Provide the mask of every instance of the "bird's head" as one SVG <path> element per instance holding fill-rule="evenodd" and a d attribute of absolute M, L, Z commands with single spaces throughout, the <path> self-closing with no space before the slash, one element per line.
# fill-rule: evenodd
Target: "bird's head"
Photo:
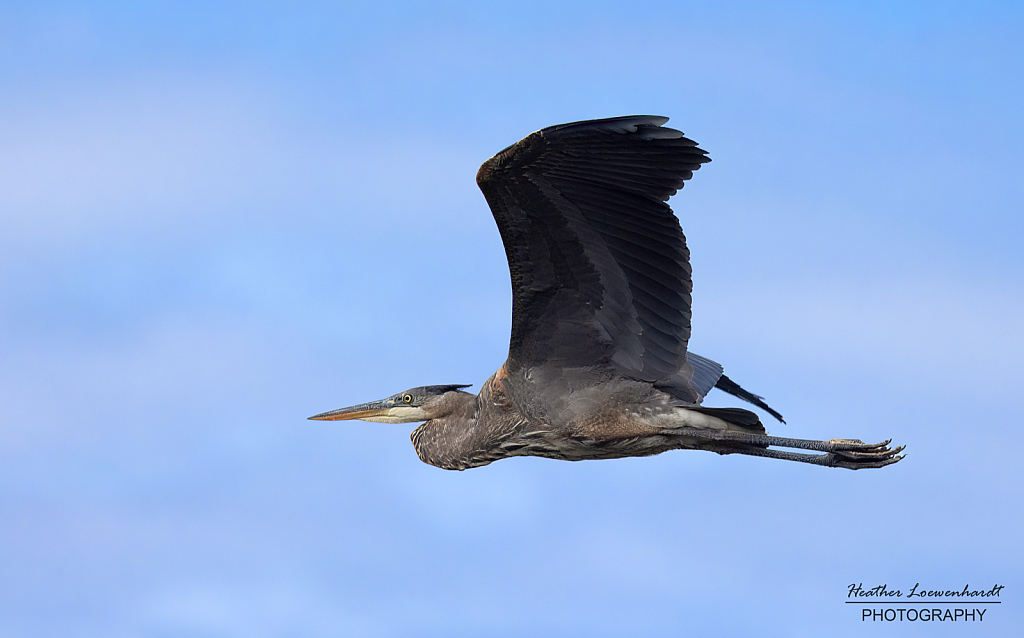
<path fill-rule="evenodd" d="M 309 417 L 310 420 L 359 420 L 389 423 L 399 423 L 423 421 L 433 419 L 451 412 L 455 404 L 463 403 L 470 395 L 460 389 L 470 386 L 452 384 L 415 387 L 381 400 L 366 403 L 326 412 Z"/>

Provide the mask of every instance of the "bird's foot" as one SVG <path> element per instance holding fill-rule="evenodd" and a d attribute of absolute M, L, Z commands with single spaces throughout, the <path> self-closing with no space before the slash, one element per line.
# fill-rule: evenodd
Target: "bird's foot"
<path fill-rule="evenodd" d="M 853 439 L 833 439 L 828 441 L 830 449 L 822 460 L 824 465 L 849 469 L 878 468 L 896 463 L 906 456 L 899 454 L 906 446 L 888 447 L 892 439 L 874 444 L 866 444 L 859 440 Z"/>

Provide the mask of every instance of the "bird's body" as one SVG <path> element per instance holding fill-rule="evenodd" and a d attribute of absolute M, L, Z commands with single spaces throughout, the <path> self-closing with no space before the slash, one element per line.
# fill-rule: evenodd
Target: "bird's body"
<path fill-rule="evenodd" d="M 737 408 L 710 408 L 699 405 L 713 386 L 760 406 L 781 421 L 779 413 L 723 375 L 721 365 L 687 351 L 690 328 L 690 257 L 679 222 L 665 202 L 707 160 L 706 153 L 676 130 L 663 127 L 667 117 L 633 116 L 560 125 L 536 132 L 485 162 L 476 176 L 500 230 L 512 279 L 513 317 L 508 359 L 474 396 L 458 386 L 423 386 L 379 401 L 316 415 L 311 419 L 359 419 L 392 422 L 425 421 L 411 436 L 421 460 L 446 469 L 467 469 L 512 456 L 537 456 L 566 460 L 604 459 L 657 454 L 672 449 L 694 449 L 765 456 L 847 468 L 879 467 L 899 461 L 899 450 L 852 440 L 812 441 L 769 437 L 756 414 Z M 769 449 L 769 445 L 815 450 L 825 454 L 803 454 Z"/>
<path fill-rule="evenodd" d="M 536 456 L 571 461 L 652 455 L 678 448 L 702 449 L 706 441 L 680 435 L 679 429 L 699 427 L 764 433 L 759 423 L 748 429 L 683 405 L 668 393 L 656 389 L 650 383 L 614 376 L 598 370 L 566 369 L 556 379 L 546 375 L 510 375 L 504 366 L 484 383 L 478 395 L 459 391 L 446 393 L 444 397 L 452 409 L 452 416 L 430 419 L 413 432 L 412 441 L 423 462 L 447 469 L 466 469 L 511 456 Z"/>

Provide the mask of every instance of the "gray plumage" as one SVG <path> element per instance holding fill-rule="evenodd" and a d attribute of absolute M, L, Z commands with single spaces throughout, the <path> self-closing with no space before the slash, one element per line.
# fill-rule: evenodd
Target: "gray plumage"
<path fill-rule="evenodd" d="M 844 439 L 814 441 L 768 436 L 756 413 L 737 408 L 712 408 L 699 405 L 713 386 L 758 406 L 782 421 L 780 414 L 724 375 L 720 364 L 687 351 L 691 312 L 690 255 L 679 223 L 666 202 L 710 158 L 696 144 L 665 124 L 667 117 L 630 116 L 560 125 L 537 131 L 483 163 L 476 178 L 501 233 L 511 275 L 513 316 L 508 359 L 474 396 L 455 385 L 418 387 L 381 400 L 309 417 L 322 420 L 357 419 L 390 422 L 425 421 L 411 436 L 421 460 L 446 469 L 467 469 L 512 456 L 528 455 L 567 460 L 603 459 L 656 454 L 673 449 L 695 449 L 760 456 L 852 469 L 885 466 L 899 461 L 901 448 Z M 788 452 L 770 446 L 813 450 L 820 454 Z"/>

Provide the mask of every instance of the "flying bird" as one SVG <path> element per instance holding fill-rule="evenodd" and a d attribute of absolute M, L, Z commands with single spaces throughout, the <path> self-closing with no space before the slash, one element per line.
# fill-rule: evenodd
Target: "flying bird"
<path fill-rule="evenodd" d="M 757 414 L 746 409 L 706 407 L 700 403 L 713 386 L 760 407 L 784 423 L 780 414 L 724 375 L 722 365 L 687 350 L 691 316 L 691 271 L 685 237 L 667 201 L 710 157 L 682 132 L 664 126 L 668 117 L 630 116 L 557 125 L 536 132 L 485 161 L 476 177 L 500 231 L 511 275 L 512 321 L 508 358 L 475 395 L 463 390 L 467 385 L 423 385 L 382 399 L 308 417 L 317 420 L 357 419 L 388 423 L 423 422 L 410 436 L 420 460 L 443 469 L 465 470 L 513 456 L 535 456 L 572 461 L 654 455 L 677 448 L 766 457 L 847 469 L 880 468 L 900 461 L 902 447 L 888 448 L 890 441 L 870 445 L 855 439 L 807 440 L 769 436 Z"/>

